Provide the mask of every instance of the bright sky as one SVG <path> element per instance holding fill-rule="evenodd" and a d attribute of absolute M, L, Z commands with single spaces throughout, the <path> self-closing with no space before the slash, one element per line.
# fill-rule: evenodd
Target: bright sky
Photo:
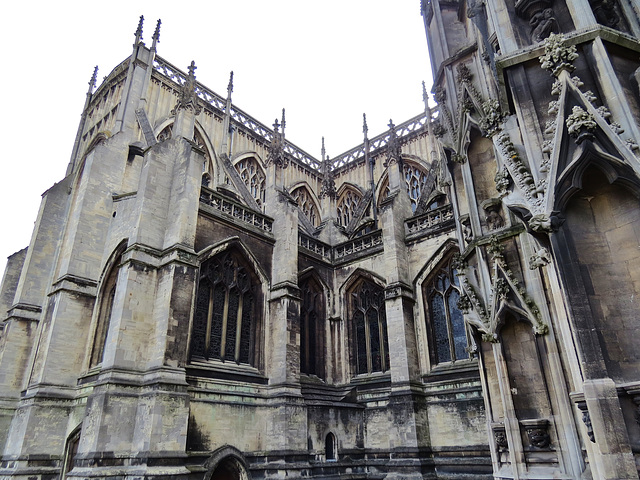
<path fill-rule="evenodd" d="M 3 7 L 0 31 L 4 66 L 0 81 L 4 111 L 0 121 L 4 142 L 1 158 L 0 197 L 5 234 L 0 239 L 0 272 L 4 272 L 5 258 L 28 245 L 43 192 L 64 177 L 93 67 L 99 65 L 98 84 L 120 62 L 130 55 L 139 15 L 145 15 L 143 39 L 149 47 L 157 19 L 162 18 L 158 55 L 185 71 L 191 60 L 195 60 L 197 80 L 225 97 L 230 70 L 234 71 L 233 103 L 269 127 L 286 107 L 287 139 L 319 159 L 322 135 L 325 139 L 327 152 L 332 158 L 362 142 L 362 114 L 367 113 L 370 138 L 385 131 L 391 117 L 397 125 L 424 110 L 421 81 L 431 85 L 431 74 L 419 0 L 328 0 L 313 2 L 306 0 L 215 0 L 195 2 L 116 0 L 105 2 L 35 0 L 9 3 Z"/>

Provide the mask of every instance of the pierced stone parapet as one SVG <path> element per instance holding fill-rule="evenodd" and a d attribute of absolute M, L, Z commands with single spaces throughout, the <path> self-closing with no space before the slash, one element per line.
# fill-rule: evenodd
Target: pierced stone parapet
<path fill-rule="evenodd" d="M 372 250 L 378 247 L 383 247 L 382 230 L 378 230 L 370 233 L 342 243 L 334 247 L 334 260 L 341 260 L 352 255 Z"/>
<path fill-rule="evenodd" d="M 451 205 L 446 205 L 427 212 L 419 216 L 413 217 L 405 222 L 405 227 L 407 235 L 421 232 L 434 230 L 441 226 L 445 223 L 454 219 L 453 209 Z"/>
<path fill-rule="evenodd" d="M 270 233 L 273 231 L 273 220 L 268 217 L 227 199 L 212 190 L 202 187 L 200 197 L 200 202 L 213 208 L 218 211 L 227 215 L 238 221 L 248 224 Z"/>

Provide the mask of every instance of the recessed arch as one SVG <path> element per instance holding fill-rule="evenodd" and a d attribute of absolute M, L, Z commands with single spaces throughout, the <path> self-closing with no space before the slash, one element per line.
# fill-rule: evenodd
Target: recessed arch
<path fill-rule="evenodd" d="M 112 309 L 115 297 L 118 277 L 123 255 L 128 245 L 128 239 L 123 239 L 113 251 L 105 263 L 98 284 L 98 292 L 92 316 L 91 330 L 92 334 L 88 344 L 91 345 L 91 349 L 87 352 L 87 368 L 97 367 L 102 361 L 111 319 Z"/>
<path fill-rule="evenodd" d="M 213 452 L 211 456 L 206 460 L 203 466 L 206 470 L 203 480 L 252 480 L 251 472 L 248 467 L 248 463 L 242 454 L 237 448 L 227 445 L 220 448 Z"/>
<path fill-rule="evenodd" d="M 264 357 L 263 353 L 266 311 L 266 294 L 268 286 L 267 278 L 256 260 L 238 238 L 234 237 L 207 248 L 199 254 L 198 282 L 188 341 L 190 362 L 226 362 L 253 366 L 258 369 L 263 368 Z"/>

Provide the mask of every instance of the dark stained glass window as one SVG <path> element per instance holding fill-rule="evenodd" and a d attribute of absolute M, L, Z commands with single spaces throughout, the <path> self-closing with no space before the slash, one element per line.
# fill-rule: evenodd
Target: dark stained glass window
<path fill-rule="evenodd" d="M 203 263 L 200 273 L 191 341 L 191 358 L 215 359 L 240 363 L 252 363 L 253 357 L 252 347 L 253 343 L 253 323 L 256 313 L 255 291 L 256 283 L 238 256 L 233 252 L 226 252 Z"/>
<path fill-rule="evenodd" d="M 300 336 L 301 340 L 300 351 L 300 369 L 302 373 L 319 376 L 317 377 L 324 379 L 324 295 L 320 284 L 312 277 L 308 277 L 300 282 L 300 286 L 302 298 L 300 317 Z"/>
<path fill-rule="evenodd" d="M 376 372 L 384 372 L 389 370 L 389 355 L 384 297 L 384 292 L 382 288 L 363 278 L 350 293 L 352 318 L 355 336 L 355 357 L 357 374 L 364 374 Z"/>
<path fill-rule="evenodd" d="M 431 282 L 427 284 L 425 291 L 433 342 L 433 357 L 436 363 L 443 363 L 470 358 L 467 350 L 468 342 L 463 315 L 457 305 L 460 297 L 459 283 L 450 261 L 445 266 L 440 268 Z"/>

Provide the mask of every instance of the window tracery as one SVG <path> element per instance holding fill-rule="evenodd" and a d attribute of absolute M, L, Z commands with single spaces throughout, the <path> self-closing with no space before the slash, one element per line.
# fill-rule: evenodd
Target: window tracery
<path fill-rule="evenodd" d="M 255 290 L 257 283 L 250 271 L 244 266 L 238 255 L 232 252 L 226 252 L 211 259 L 201 265 L 191 343 L 191 358 L 197 357 L 238 363 L 249 364 L 253 363 L 253 349 L 255 324 L 258 313 Z"/>
<path fill-rule="evenodd" d="M 415 212 L 419 202 L 422 191 L 427 181 L 428 176 L 426 172 L 417 166 L 405 162 L 403 169 L 404 177 L 407 190 L 411 203 L 412 212 Z"/>
<path fill-rule="evenodd" d="M 441 267 L 424 290 L 432 334 L 433 342 L 433 357 L 436 363 L 454 362 L 460 360 L 469 358 L 468 348 L 468 341 L 462 312 L 458 307 L 458 302 L 460 298 L 460 287 L 456 272 L 450 259 L 445 265 Z"/>
<path fill-rule="evenodd" d="M 252 157 L 248 157 L 239 161 L 234 165 L 241 178 L 260 207 L 262 207 L 265 200 L 266 186 L 266 177 L 262 169 L 259 165 L 257 160 Z"/>
<path fill-rule="evenodd" d="M 317 208 L 308 190 L 304 187 L 297 187 L 291 194 L 292 198 L 296 200 L 300 209 L 310 222 L 313 226 L 318 226 L 320 218 Z"/>
<path fill-rule="evenodd" d="M 340 198 L 337 204 L 338 224 L 345 227 L 348 226 L 356 211 L 359 203 L 363 197 L 351 189 L 347 189 Z"/>
<path fill-rule="evenodd" d="M 415 212 L 418 206 L 422 192 L 428 180 L 428 173 L 418 166 L 407 162 L 405 162 L 403 168 L 403 176 L 405 184 L 405 188 L 409 196 L 411 204 L 412 212 Z M 381 185 L 379 202 L 381 202 L 388 198 L 390 191 L 388 176 Z"/>
<path fill-rule="evenodd" d="M 389 370 L 389 355 L 386 316 L 383 289 L 369 280 L 362 279 L 350 293 L 352 321 L 355 335 L 355 346 L 356 368 L 357 374 L 368 374 L 376 372 L 384 372 Z"/>

